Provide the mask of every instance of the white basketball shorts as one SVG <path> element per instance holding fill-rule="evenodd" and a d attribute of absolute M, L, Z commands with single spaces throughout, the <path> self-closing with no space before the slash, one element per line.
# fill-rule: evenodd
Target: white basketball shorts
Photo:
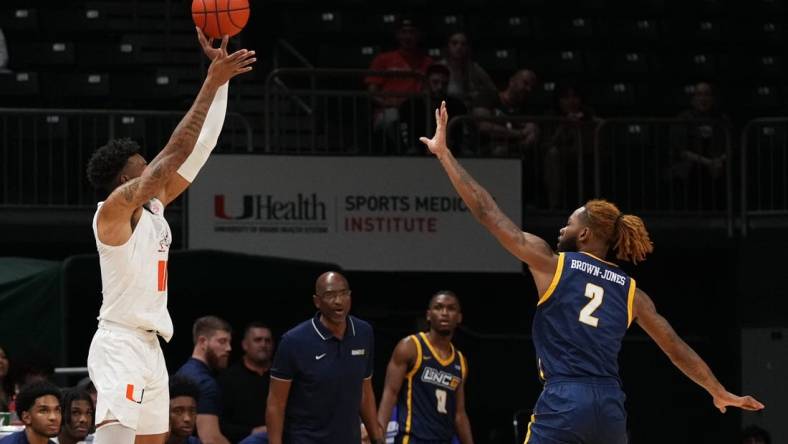
<path fill-rule="evenodd" d="M 106 321 L 101 321 L 90 345 L 88 360 L 89 375 L 97 390 L 97 402 L 95 414 L 95 423 L 99 424 L 108 418 L 109 413 L 123 425 L 135 430 L 137 435 L 144 435 L 166 433 L 169 429 L 169 381 L 165 361 L 156 334 Z"/>

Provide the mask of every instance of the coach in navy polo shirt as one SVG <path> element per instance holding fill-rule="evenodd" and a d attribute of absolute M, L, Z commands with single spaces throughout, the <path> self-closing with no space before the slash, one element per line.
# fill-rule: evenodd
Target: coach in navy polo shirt
<path fill-rule="evenodd" d="M 318 278 L 313 300 L 319 311 L 312 319 L 305 321 L 283 335 L 271 369 L 271 381 L 267 405 L 266 422 L 270 444 L 360 444 L 360 418 L 370 432 L 373 443 L 383 443 L 383 431 L 376 418 L 376 406 L 372 384 L 374 339 L 372 329 L 368 323 L 350 315 L 351 293 L 347 280 L 340 273 L 328 272 Z"/>

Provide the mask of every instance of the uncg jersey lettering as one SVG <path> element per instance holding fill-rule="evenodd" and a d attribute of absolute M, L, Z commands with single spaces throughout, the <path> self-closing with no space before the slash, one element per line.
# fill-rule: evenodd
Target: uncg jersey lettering
<path fill-rule="evenodd" d="M 452 353 L 446 360 L 440 359 L 424 333 L 410 336 L 417 349 L 417 358 L 413 368 L 407 373 L 405 383 L 400 391 L 396 411 L 396 443 L 409 444 L 416 444 L 424 442 L 452 442 L 455 436 L 455 418 L 457 398 L 457 391 L 467 372 L 466 362 L 461 352 L 452 346 Z"/>
<path fill-rule="evenodd" d="M 551 285 L 539 301 L 533 323 L 533 338 L 537 356 L 537 364 L 540 378 L 545 381 L 552 377 L 618 377 L 618 355 L 623 338 L 632 320 L 632 307 L 636 282 L 615 265 L 583 252 L 559 253 L 558 265 Z"/>

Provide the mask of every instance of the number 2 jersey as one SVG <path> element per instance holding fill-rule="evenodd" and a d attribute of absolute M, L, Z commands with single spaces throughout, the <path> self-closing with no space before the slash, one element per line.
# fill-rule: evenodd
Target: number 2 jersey
<path fill-rule="evenodd" d="M 636 287 L 635 280 L 628 276 L 615 265 L 583 252 L 567 252 L 559 254 L 557 269 L 549 288 L 539 300 L 533 322 L 532 333 L 537 356 L 539 375 L 542 380 L 548 380 L 552 377 L 618 377 L 618 355 L 623 338 L 632 320 L 633 299 Z"/>
<path fill-rule="evenodd" d="M 127 242 L 118 246 L 107 245 L 98 240 L 97 223 L 98 215 L 103 202 L 99 203 L 92 224 L 100 261 L 103 299 L 99 315 L 99 319 L 138 329 L 155 331 L 167 341 L 171 339 L 173 332 L 173 325 L 167 307 L 167 276 L 168 255 L 171 242 L 171 230 L 164 216 L 164 205 L 157 199 L 152 199 L 143 209 L 139 220 Z"/>
<path fill-rule="evenodd" d="M 467 366 L 463 354 L 452 346 L 452 353 L 446 360 L 441 359 L 424 333 L 410 336 L 417 349 L 417 358 L 413 368 L 407 373 L 405 383 L 400 390 L 398 402 L 396 409 L 398 431 L 395 442 L 403 444 L 436 443 L 451 443 L 455 435 L 455 419 L 457 392 L 467 373 Z"/>

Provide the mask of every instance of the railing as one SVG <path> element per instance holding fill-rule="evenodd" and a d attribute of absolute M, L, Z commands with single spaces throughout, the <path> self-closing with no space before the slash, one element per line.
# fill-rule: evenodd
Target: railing
<path fill-rule="evenodd" d="M 364 81 L 371 77 L 379 77 L 423 80 L 422 74 L 414 72 L 372 71 L 360 69 L 332 69 L 291 68 L 274 70 L 266 80 L 266 153 L 332 154 L 406 154 L 416 150 L 414 135 L 423 135 L 422 130 L 431 130 L 434 125 L 430 123 L 432 110 L 427 93 L 372 93 L 367 90 Z M 390 106 L 383 106 L 386 101 Z"/>
<path fill-rule="evenodd" d="M 593 152 L 594 130 L 598 124 L 596 120 L 582 121 L 553 117 L 531 116 L 489 117 L 473 117 L 465 115 L 451 118 L 447 130 L 448 143 L 456 155 L 468 157 L 517 157 L 523 160 L 522 174 L 523 204 L 528 207 L 546 209 L 559 209 L 573 208 L 594 195 Z"/>
<path fill-rule="evenodd" d="M 43 109 L 20 109 L 0 108 L 0 206 L 86 207 L 95 205 L 95 195 L 86 178 L 86 163 L 94 150 L 113 138 L 130 137 L 141 145 L 143 155 L 149 160 L 164 146 L 183 115 L 183 111 L 99 110 Z M 216 152 L 252 152 L 252 131 L 248 122 L 238 114 L 229 112 Z"/>
<path fill-rule="evenodd" d="M 753 219 L 766 220 L 773 217 L 788 216 L 788 118 L 759 118 L 748 122 L 741 132 L 741 234 L 746 237 Z"/>
<path fill-rule="evenodd" d="M 730 160 L 733 156 L 731 132 L 728 123 L 720 120 L 699 120 L 648 118 L 611 118 L 603 121 L 596 129 L 594 148 L 596 195 L 613 199 L 626 209 L 643 213 L 654 213 L 677 216 L 720 216 L 725 218 L 729 235 L 733 230 L 733 173 Z"/>

